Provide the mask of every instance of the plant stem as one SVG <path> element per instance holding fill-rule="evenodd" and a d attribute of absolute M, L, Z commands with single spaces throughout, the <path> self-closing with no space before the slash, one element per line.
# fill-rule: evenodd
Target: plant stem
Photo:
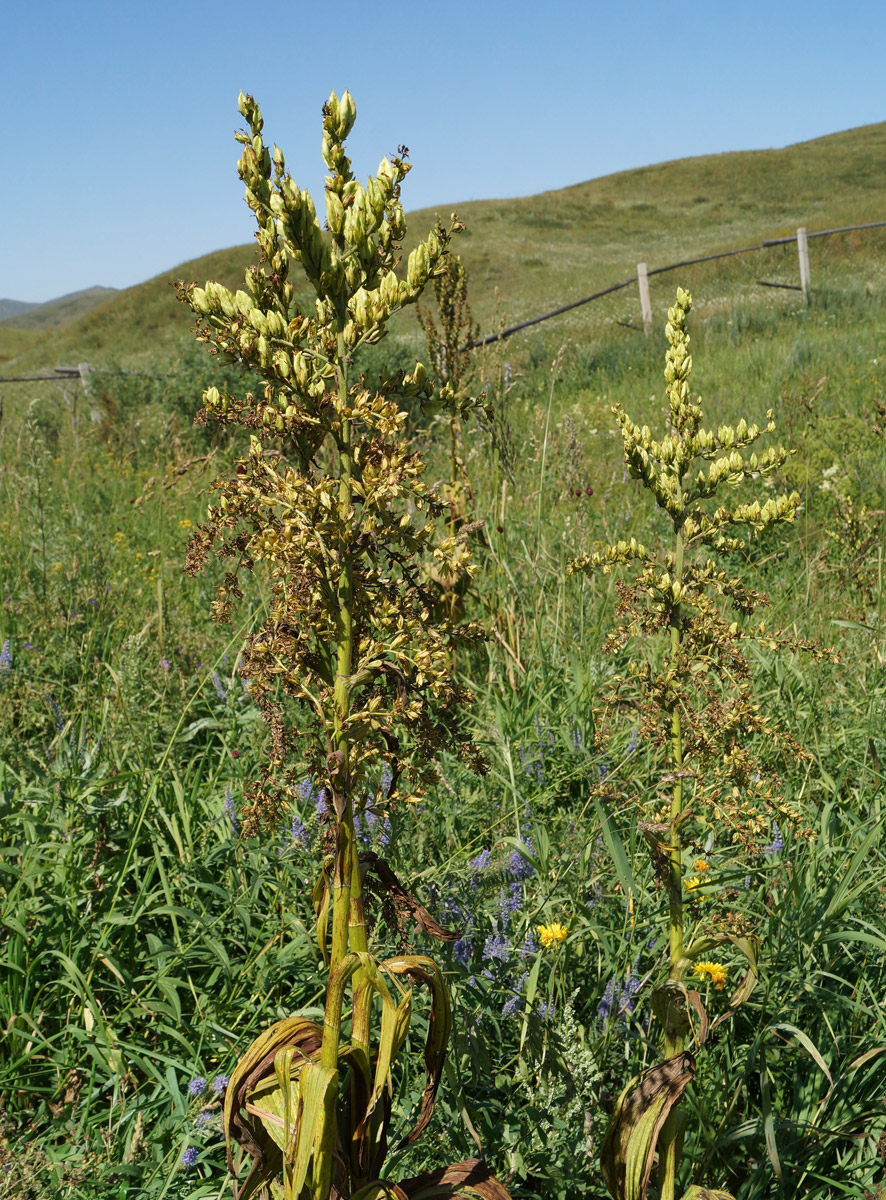
<path fill-rule="evenodd" d="M 542 450 L 537 513 L 536 544 L 536 562 L 540 554 L 542 514 L 544 510 L 544 489 L 549 430 L 553 399 L 560 363 L 564 346 L 555 360 L 551 370 L 551 379 Z"/>
<path fill-rule="evenodd" d="M 682 730 L 679 703 L 675 696 L 670 709 L 672 770 L 676 776 L 673 788 L 670 819 L 668 879 L 669 919 L 669 981 L 682 982 L 684 937 L 681 818 L 683 813 L 683 781 L 680 775 L 683 764 Z M 682 1143 L 682 1128 L 681 1115 L 675 1107 L 668 1116 L 659 1139 L 659 1200 L 673 1200 L 676 1177 Z M 678 600 L 670 611 L 670 660 L 675 671 L 681 642 L 680 605 Z M 685 1045 L 684 1036 L 676 1024 L 668 1021 L 664 1031 L 664 1055 L 666 1059 L 681 1053 Z M 682 533 L 678 527 L 676 538 L 674 580 L 682 587 L 684 559 L 684 543 Z"/>
<path fill-rule="evenodd" d="M 353 793 L 350 782 L 348 717 L 350 712 L 354 651 L 353 579 L 354 565 L 348 549 L 343 549 L 338 589 L 338 620 L 332 744 L 341 794 L 336 799 L 336 840 L 332 882 L 333 892 L 332 938 L 321 1059 L 324 1066 L 337 1069 L 344 991 L 341 969 L 349 953 L 368 951 L 358 850 L 355 833 Z M 339 513 L 343 526 L 347 526 L 352 497 L 353 460 L 350 422 L 343 414 L 337 445 L 340 466 Z M 369 988 L 362 989 L 359 1006 L 356 1000 L 365 971 L 359 967 L 350 973 L 355 1001 L 352 1022 L 352 1042 L 365 1051 L 367 1070 L 369 1065 L 369 1029 L 372 994 Z M 338 322 L 337 358 L 340 413 L 345 414 L 348 402 L 348 357 L 344 337 L 344 319 Z M 354 1182 L 358 1187 L 363 1181 L 359 1176 L 356 1148 L 352 1168 Z"/>

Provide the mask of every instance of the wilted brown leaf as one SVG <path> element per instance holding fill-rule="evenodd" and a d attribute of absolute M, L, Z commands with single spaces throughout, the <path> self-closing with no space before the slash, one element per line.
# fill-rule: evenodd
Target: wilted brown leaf
<path fill-rule="evenodd" d="M 628 1085 L 617 1103 L 615 1113 L 605 1136 L 601 1153 L 601 1168 L 606 1186 L 614 1200 L 644 1200 L 659 1134 L 670 1112 L 675 1108 L 687 1086 L 695 1076 L 695 1058 L 690 1052 L 684 1052 L 667 1060 L 645 1073 L 637 1085 Z"/>
<path fill-rule="evenodd" d="M 510 1193 L 489 1171 L 485 1163 L 478 1159 L 471 1159 L 434 1171 L 427 1171 L 420 1175 L 400 1182 L 400 1187 L 410 1200 L 433 1200 L 438 1197 L 479 1196 L 486 1200 L 511 1200 Z"/>
<path fill-rule="evenodd" d="M 409 911 L 423 931 L 440 941 L 455 941 L 460 937 L 460 933 L 445 928 L 436 921 L 424 906 L 403 888 L 394 872 L 387 863 L 372 852 L 366 852 L 360 855 L 360 862 L 378 879 L 384 890 L 391 898 L 397 907 Z"/>

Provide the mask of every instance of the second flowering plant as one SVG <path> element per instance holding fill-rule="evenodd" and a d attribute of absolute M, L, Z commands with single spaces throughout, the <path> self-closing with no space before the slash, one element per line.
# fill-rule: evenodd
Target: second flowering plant
<path fill-rule="evenodd" d="M 571 570 L 593 574 L 634 569 L 631 579 L 617 581 L 617 620 L 603 647 L 618 652 L 631 640 L 641 645 L 626 674 L 613 676 L 596 726 L 605 740 L 612 713 L 629 709 L 639 720 L 639 738 L 657 751 L 663 770 L 638 803 L 638 828 L 648 843 L 655 871 L 668 901 L 668 971 L 653 993 L 653 1009 L 662 1029 L 664 1061 L 624 1089 L 603 1146 L 602 1165 L 607 1187 L 615 1200 L 643 1200 L 655 1167 L 660 1200 L 673 1200 L 686 1125 L 679 1101 L 695 1077 L 695 1050 L 748 998 L 758 979 L 758 938 L 735 922 L 689 930 L 687 903 L 699 895 L 709 863 L 696 857 L 702 842 L 722 835 L 738 851 L 750 849 L 773 818 L 797 824 L 799 815 L 780 794 L 773 767 L 779 755 L 804 753 L 755 700 L 745 646 L 752 641 L 769 651 L 803 648 L 823 656 L 817 647 L 749 620 L 768 601 L 726 568 L 746 548 L 748 536 L 794 519 L 801 500 L 796 493 L 724 502 L 723 492 L 772 475 L 788 461 L 789 450 L 775 444 L 760 450 L 751 448 L 776 427 L 770 410 L 764 428 L 742 419 L 734 426 L 705 427 L 701 397 L 692 397 L 688 323 L 692 297 L 680 288 L 668 314 L 665 374 L 669 422 L 661 439 L 615 405 L 628 473 L 652 495 L 668 539 L 648 546 L 634 538 L 601 547 L 571 563 Z M 710 1023 L 698 991 L 685 984 L 691 970 L 719 990 L 725 986 L 728 966 L 705 957 L 715 950 L 737 951 L 745 959 L 744 972 L 722 1012 Z M 700 1197 L 705 1190 L 693 1185 L 683 1198 Z M 686 866 L 694 860 L 695 874 L 687 879 Z"/>

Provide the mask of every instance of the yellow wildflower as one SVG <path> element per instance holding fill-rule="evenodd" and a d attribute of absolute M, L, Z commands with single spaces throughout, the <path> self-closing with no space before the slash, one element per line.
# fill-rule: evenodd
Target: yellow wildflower
<path fill-rule="evenodd" d="M 183 529 L 188 529 L 192 527 L 192 522 L 188 519 L 183 519 L 179 521 L 179 527 Z"/>
<path fill-rule="evenodd" d="M 541 925 L 537 927 L 538 931 L 543 947 L 550 948 L 560 942 L 565 940 L 568 932 L 565 926 L 558 922 L 554 922 L 548 925 Z"/>
<path fill-rule="evenodd" d="M 722 990 L 725 984 L 728 968 L 722 964 L 717 963 L 713 961 L 707 960 L 696 963 L 694 969 L 695 974 L 701 978 L 707 977 L 717 990 Z"/>
<path fill-rule="evenodd" d="M 697 874 L 703 874 L 709 871 L 710 868 L 708 862 L 700 858 L 694 862 L 694 869 Z"/>
<path fill-rule="evenodd" d="M 687 892 L 691 892 L 695 890 L 701 885 L 701 881 L 697 875 L 684 881 L 684 887 Z"/>

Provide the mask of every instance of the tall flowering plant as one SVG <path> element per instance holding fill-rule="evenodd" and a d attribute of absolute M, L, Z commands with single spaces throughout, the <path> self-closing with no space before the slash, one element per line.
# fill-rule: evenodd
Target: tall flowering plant
<path fill-rule="evenodd" d="M 227 1086 L 223 1118 L 230 1168 L 236 1179 L 235 1143 L 252 1165 L 236 1196 L 368 1200 L 468 1193 L 501 1200 L 507 1192 L 474 1160 L 396 1184 L 382 1178 L 391 1108 L 391 1066 L 408 1036 L 415 984 L 426 987 L 432 996 L 425 1057 L 427 1081 L 412 1142 L 431 1120 L 451 1026 L 450 1003 L 441 973 L 431 957 L 404 954 L 381 963 L 372 952 L 365 913 L 366 875 L 437 937 L 451 938 L 402 887 L 385 862 L 358 852 L 354 821 L 366 810 L 415 803 L 430 778 L 432 758 L 446 746 L 477 766 L 480 755 L 458 735 L 457 711 L 470 698 L 448 669 L 454 641 L 480 635 L 436 612 L 422 581 L 427 560 L 452 577 L 475 571 L 464 539 L 437 536 L 444 503 L 423 480 L 425 464 L 405 441 L 408 404 L 467 412 L 479 402 L 431 380 L 421 363 L 371 385 L 359 369 L 360 350 L 382 338 L 391 315 L 416 301 L 428 281 L 444 270 L 450 236 L 460 225 L 436 229 L 409 254 L 403 279 L 396 272 L 405 225 L 399 187 L 409 168 L 402 150 L 362 186 L 354 177 L 344 146 L 357 112 L 349 92 L 331 95 L 323 110 L 322 154 L 327 167 L 324 229 L 311 198 L 287 172 L 282 151 L 266 147 L 260 110 L 251 96 L 239 96 L 246 125 L 238 168 L 257 227 L 261 261 L 246 272 L 246 288 L 233 293 L 217 283 L 180 286 L 180 294 L 197 315 L 197 338 L 264 379 L 260 391 L 237 396 L 206 390 L 200 419 L 241 426 L 249 433 L 249 447 L 230 478 L 217 479 L 207 520 L 191 539 L 187 569 L 198 571 L 211 551 L 230 563 L 213 605 L 215 619 L 225 622 L 242 593 L 242 575 L 261 565 L 272 581 L 267 617 L 246 642 L 241 666 L 270 729 L 269 755 L 243 810 L 244 833 L 276 826 L 297 790 L 304 760 L 328 799 L 331 825 L 313 893 L 318 947 L 328 975 L 323 1024 L 295 1014 L 266 1029 L 243 1055 Z M 314 295 L 311 304 L 297 304 L 290 273 L 299 265 Z"/>
<path fill-rule="evenodd" d="M 667 544 L 650 548 L 633 538 L 603 547 L 572 562 L 570 570 L 592 573 L 634 568 L 630 582 L 617 582 L 617 621 L 604 646 L 614 652 L 635 638 L 647 652 L 631 660 L 628 676 L 614 676 L 598 726 L 604 738 L 610 713 L 629 707 L 640 717 L 640 738 L 658 749 L 664 772 L 640 803 L 640 825 L 668 900 L 668 973 L 653 993 L 653 1007 L 662 1028 L 664 1061 L 627 1087 L 618 1102 L 602 1151 L 603 1173 L 610 1193 L 619 1200 L 644 1198 L 658 1152 L 657 1180 L 659 1200 L 673 1200 L 686 1120 L 678 1105 L 695 1072 L 695 1050 L 748 998 L 758 978 L 758 939 L 733 921 L 725 929 L 703 928 L 689 938 L 687 905 L 709 867 L 698 851 L 710 831 L 725 832 L 738 847 L 749 847 L 774 818 L 796 823 L 800 815 L 778 794 L 777 781 L 754 747 L 767 744 L 776 753 L 803 752 L 761 709 L 753 695 L 745 645 L 754 641 L 771 650 L 789 646 L 825 653 L 749 619 L 767 600 L 731 574 L 723 560 L 746 547 L 745 536 L 794 519 L 801 500 L 796 493 L 730 503 L 717 498 L 724 490 L 769 476 L 786 463 L 789 451 L 778 445 L 757 451 L 751 447 L 775 428 L 771 410 L 763 427 L 740 420 L 736 426 L 704 427 L 702 401 L 690 393 L 691 360 L 687 327 L 692 298 L 681 288 L 668 314 L 666 367 L 669 428 L 660 440 L 619 406 L 613 408 L 621 433 L 627 470 L 652 496 L 670 534 Z M 725 965 L 707 956 L 721 948 L 741 953 L 747 969 L 722 1012 L 710 1023 L 699 992 L 686 983 L 695 976 L 722 990 L 727 976 Z M 685 1197 L 728 1195 L 693 1187 Z"/>
<path fill-rule="evenodd" d="M 446 258 L 443 269 L 433 280 L 433 288 L 439 319 L 439 329 L 430 310 L 416 303 L 416 315 L 426 339 L 429 365 L 437 379 L 452 387 L 456 395 L 466 394 L 469 387 L 473 342 L 479 335 L 479 326 L 474 325 L 468 298 L 467 273 L 459 257 L 451 252 Z M 450 477 L 446 496 L 451 515 L 450 527 L 453 534 L 473 504 L 472 490 L 464 458 L 461 421 L 457 410 L 449 413 L 449 437 Z M 436 231 L 441 237 L 445 230 L 438 219 Z"/>

